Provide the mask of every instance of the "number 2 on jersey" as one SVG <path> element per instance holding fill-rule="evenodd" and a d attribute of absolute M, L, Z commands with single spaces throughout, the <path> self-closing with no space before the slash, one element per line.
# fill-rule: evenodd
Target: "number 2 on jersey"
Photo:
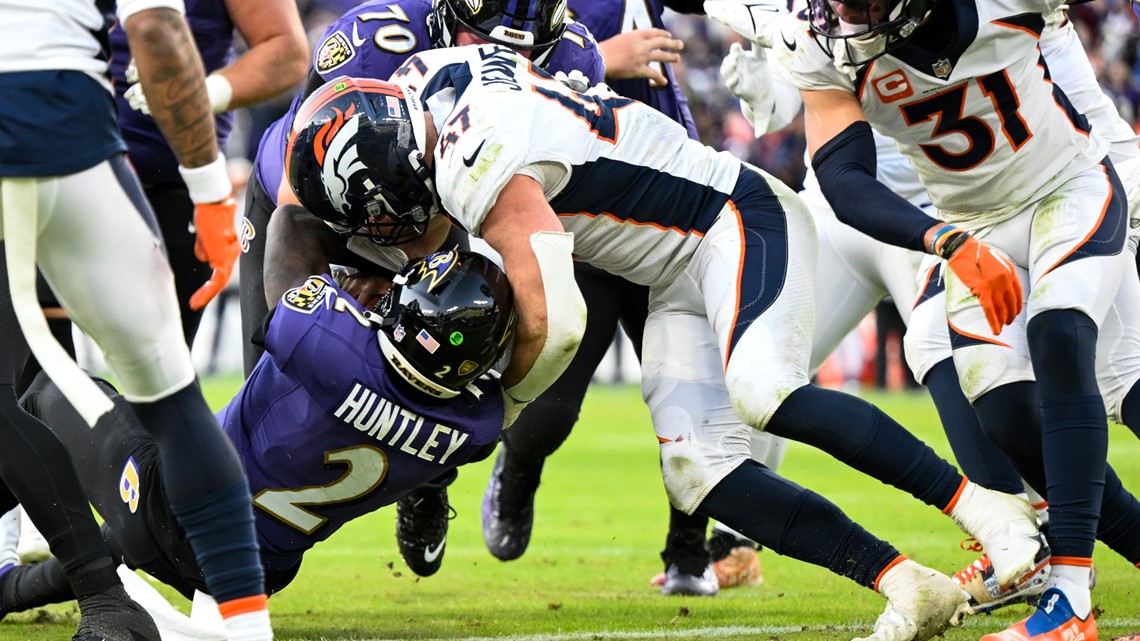
<path fill-rule="evenodd" d="M 370 446 L 358 446 L 344 449 L 325 452 L 324 459 L 326 465 L 337 464 L 347 466 L 347 471 L 338 479 L 328 484 L 294 489 L 264 489 L 252 499 L 256 506 L 285 524 L 307 535 L 312 534 L 326 522 L 327 518 L 313 513 L 306 508 L 342 503 L 364 497 L 377 488 L 387 476 L 387 456 L 380 449 Z"/>
<path fill-rule="evenodd" d="M 964 171 L 975 167 L 986 159 L 995 149 L 996 137 L 991 127 L 983 120 L 975 116 L 963 116 L 969 84 L 963 83 L 923 99 L 899 106 L 909 127 L 935 120 L 933 135 L 935 138 L 954 133 L 964 135 L 970 143 L 965 151 L 954 153 L 937 144 L 923 144 L 919 145 L 928 158 L 940 167 L 953 171 Z M 1003 70 L 977 78 L 977 81 L 983 93 L 992 103 L 999 117 L 1001 130 L 1015 153 L 1033 136 L 1019 112 L 1020 102 L 1007 74 Z"/>

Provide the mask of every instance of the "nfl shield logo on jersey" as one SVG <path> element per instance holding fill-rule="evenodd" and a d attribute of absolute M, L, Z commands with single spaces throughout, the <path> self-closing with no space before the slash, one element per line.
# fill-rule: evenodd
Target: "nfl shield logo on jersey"
<path fill-rule="evenodd" d="M 947 78 L 951 74 L 953 67 L 948 59 L 943 58 L 932 64 L 933 70 L 937 77 L 943 79 Z"/>

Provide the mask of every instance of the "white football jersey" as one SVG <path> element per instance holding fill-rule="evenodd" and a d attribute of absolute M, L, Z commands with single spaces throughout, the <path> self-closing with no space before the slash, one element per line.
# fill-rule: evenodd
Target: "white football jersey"
<path fill-rule="evenodd" d="M 935 205 L 947 220 L 985 218 L 997 222 L 1026 202 L 1101 161 L 1107 150 L 1106 142 L 1090 137 L 1088 124 L 1051 81 L 1037 45 L 1048 13 L 1057 7 L 1046 0 L 952 0 L 960 24 L 959 34 L 944 54 L 933 56 L 909 44 L 853 72 L 841 72 L 809 31 L 806 13 L 785 17 L 773 51 L 794 85 L 803 90 L 839 90 L 854 93 L 873 128 L 894 138 L 921 177 Z M 836 51 L 844 45 L 831 44 Z"/>
<path fill-rule="evenodd" d="M 110 89 L 110 83 L 105 77 L 107 67 L 106 54 L 103 50 L 103 33 L 106 28 L 105 17 L 97 7 L 95 0 L 0 0 L 0 73 L 48 70 L 73 70 L 86 72 L 97 78 Z M 120 16 L 150 8 L 169 8 L 184 12 L 182 0 L 118 0 L 117 5 Z"/>
<path fill-rule="evenodd" d="M 502 46 L 483 46 L 435 50 L 414 55 L 391 79 L 418 92 L 440 133 L 434 156 L 434 180 L 444 210 L 462 227 L 478 238 L 482 222 L 505 185 L 516 173 L 532 176 L 543 185 L 546 196 L 566 231 L 575 233 L 574 252 L 578 258 L 639 284 L 670 282 L 683 268 L 731 195 L 744 165 L 728 152 L 718 152 L 689 138 L 685 129 L 659 112 L 639 102 L 611 94 L 600 96 L 577 93 L 530 65 L 527 59 Z"/>

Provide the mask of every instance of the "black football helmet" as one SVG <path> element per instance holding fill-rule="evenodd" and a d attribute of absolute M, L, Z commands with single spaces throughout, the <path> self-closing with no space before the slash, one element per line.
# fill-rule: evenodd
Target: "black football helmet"
<path fill-rule="evenodd" d="M 437 201 L 430 170 L 424 163 L 426 131 L 422 105 L 415 94 L 392 83 L 341 76 L 326 83 L 312 93 L 299 108 L 288 139 L 285 171 L 293 191 L 302 205 L 341 234 L 366 236 L 379 245 L 389 245 L 415 239 L 424 233 Z"/>
<path fill-rule="evenodd" d="M 394 277 L 392 287 L 373 311 L 381 316 L 379 338 L 383 355 L 399 374 L 416 388 L 436 398 L 454 398 L 472 381 L 487 372 L 502 356 L 513 338 L 515 321 L 512 290 L 505 274 L 495 263 L 478 253 L 459 251 L 444 251 L 410 262 Z"/>
<path fill-rule="evenodd" d="M 814 37 L 829 54 L 841 59 L 844 65 L 858 68 L 866 65 L 878 58 L 889 53 L 909 40 L 915 30 L 930 14 L 936 0 L 808 0 L 809 25 Z M 840 17 L 839 6 L 844 8 L 845 19 Z M 853 16 L 867 22 L 852 22 Z M 838 51 L 834 50 L 831 45 L 843 48 Z"/>
<path fill-rule="evenodd" d="M 452 47 L 457 30 L 462 27 L 484 40 L 516 50 L 528 50 L 533 52 L 530 60 L 541 67 L 547 60 L 564 33 L 567 23 L 567 0 L 433 0 L 433 10 L 427 24 L 433 47 Z"/>

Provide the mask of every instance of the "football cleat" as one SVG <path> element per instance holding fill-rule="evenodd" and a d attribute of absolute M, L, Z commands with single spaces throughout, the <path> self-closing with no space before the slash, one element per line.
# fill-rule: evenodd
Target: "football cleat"
<path fill-rule="evenodd" d="M 723 589 L 739 587 L 757 587 L 763 582 L 760 563 L 755 543 L 750 540 L 739 537 L 732 533 L 715 529 L 708 543 L 709 554 L 718 580 L 719 587 Z"/>
<path fill-rule="evenodd" d="M 1036 611 L 1029 617 L 1000 632 L 983 636 L 980 641 L 1097 641 L 1098 635 L 1094 616 L 1090 613 L 1084 620 L 1076 616 L 1063 592 L 1055 588 L 1050 588 L 1043 593 L 1038 601 Z"/>
<path fill-rule="evenodd" d="M 670 565 L 666 570 L 661 587 L 661 594 L 668 596 L 674 595 L 691 596 L 715 596 L 718 592 L 718 579 L 711 563 L 706 566 L 702 572 L 694 573 L 685 570 L 678 564 Z"/>
<path fill-rule="evenodd" d="M 482 502 L 482 528 L 485 545 L 493 556 L 503 561 L 509 561 L 521 557 L 528 547 L 532 532 L 534 516 L 534 498 L 540 479 L 541 469 L 529 470 L 513 464 L 505 448 L 501 448 L 495 462 Z"/>
<path fill-rule="evenodd" d="M 1033 570 L 1011 586 L 1002 586 L 995 580 L 993 567 L 987 554 L 983 554 L 972 563 L 953 575 L 954 580 L 968 596 L 968 601 L 973 614 L 988 613 L 1011 604 L 1033 602 L 1045 589 L 1050 570 L 1050 549 L 1042 538 L 1042 545 L 1037 554 Z"/>
<path fill-rule="evenodd" d="M 941 633 L 949 627 L 960 625 L 962 615 L 969 611 L 965 594 L 949 577 L 908 559 L 904 559 L 885 573 L 878 586 L 878 591 L 888 598 L 888 603 L 884 611 L 875 622 L 872 634 L 856 641 L 924 641 Z"/>
<path fill-rule="evenodd" d="M 1040 535 L 1036 513 L 1028 502 L 1020 497 L 990 490 L 967 481 L 949 515 L 962 530 L 976 539 L 985 549 L 993 568 L 993 578 L 1000 586 L 1009 586 L 1022 582 L 1032 575 L 1037 564 L 1035 560 L 1044 541 Z"/>
<path fill-rule="evenodd" d="M 431 576 L 440 569 L 444 555 L 449 521 L 455 514 L 448 502 L 446 485 L 441 486 L 433 484 L 424 486 L 410 492 L 397 502 L 397 521 L 396 532 L 399 551 L 407 566 L 419 577 Z"/>

